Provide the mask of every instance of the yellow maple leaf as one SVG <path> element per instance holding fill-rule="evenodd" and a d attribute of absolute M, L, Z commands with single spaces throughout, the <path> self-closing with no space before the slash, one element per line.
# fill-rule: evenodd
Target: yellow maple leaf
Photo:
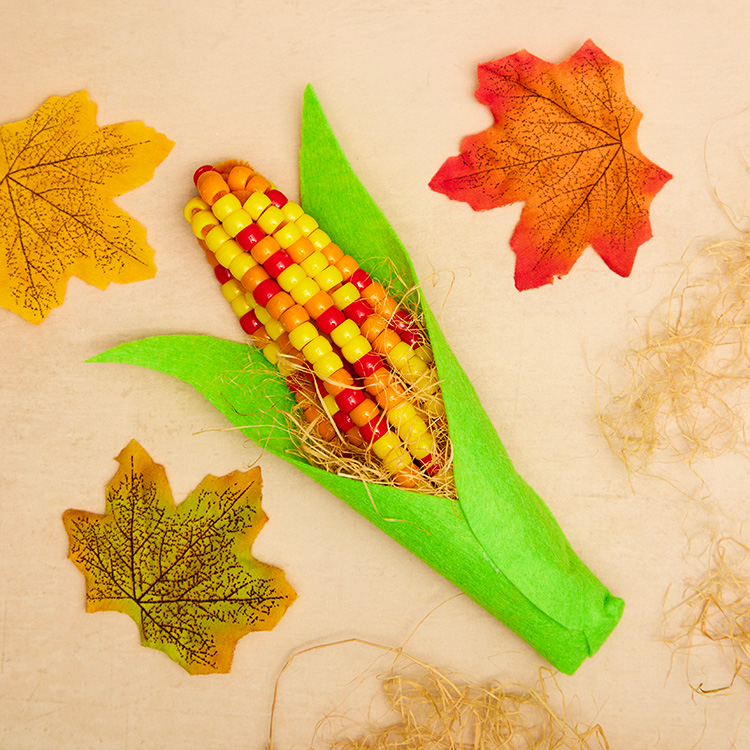
<path fill-rule="evenodd" d="M 84 90 L 65 97 L 51 96 L 30 118 L 0 126 L 0 305 L 38 325 L 52 308 L 61 305 L 69 276 L 76 276 L 102 289 L 111 282 L 126 283 L 154 277 L 153 252 L 146 243 L 146 229 L 116 206 L 111 199 L 146 182 L 174 145 L 167 137 L 137 121 L 98 128 L 95 121 L 96 107 Z"/>

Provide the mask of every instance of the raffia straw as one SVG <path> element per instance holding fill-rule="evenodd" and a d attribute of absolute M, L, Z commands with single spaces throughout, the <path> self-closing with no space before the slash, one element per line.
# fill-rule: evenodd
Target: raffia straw
<path fill-rule="evenodd" d="M 684 271 L 666 302 L 651 315 L 645 335 L 624 353 L 620 364 L 628 382 L 620 392 L 611 392 L 605 405 L 599 409 L 599 422 L 611 448 L 622 459 L 629 471 L 644 472 L 655 459 L 676 460 L 692 465 L 697 459 L 714 458 L 730 451 L 750 455 L 745 432 L 745 421 L 748 404 L 747 388 L 750 383 L 750 236 L 740 240 L 717 242 L 703 249 Z"/>
<path fill-rule="evenodd" d="M 727 692 L 739 679 L 750 686 L 750 548 L 734 537 L 724 537 L 713 542 L 704 555 L 706 572 L 700 579 L 687 585 L 681 602 L 665 614 L 665 629 L 668 643 L 672 645 L 676 654 L 683 654 L 688 682 L 695 692 L 704 695 Z M 699 651 L 708 658 L 701 661 L 705 669 L 707 659 L 721 675 L 708 675 L 715 686 L 707 687 L 703 681 L 697 683 L 692 676 L 698 668 L 693 663 Z"/>
<path fill-rule="evenodd" d="M 386 674 L 379 676 L 388 705 L 395 718 L 375 726 L 362 726 L 339 715 L 328 715 L 318 722 L 310 747 L 316 744 L 323 728 L 331 735 L 324 743 L 333 750 L 592 750 L 608 750 L 609 746 L 602 727 L 597 724 L 585 726 L 571 719 L 559 685 L 550 671 L 541 670 L 535 686 L 493 683 L 487 685 L 455 680 L 435 667 L 408 655 L 403 651 L 356 638 L 303 650 L 292 656 L 279 674 L 274 694 L 268 750 L 273 750 L 273 725 L 281 678 L 294 659 L 317 650 L 355 643 L 395 654 L 394 665 Z M 395 672 L 396 661 L 404 659 L 409 662 Z"/>

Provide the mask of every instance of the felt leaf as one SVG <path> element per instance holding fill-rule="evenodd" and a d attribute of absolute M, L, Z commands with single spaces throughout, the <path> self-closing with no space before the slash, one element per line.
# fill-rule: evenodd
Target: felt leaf
<path fill-rule="evenodd" d="M 87 612 L 110 610 L 127 613 L 140 627 L 142 645 L 162 650 L 192 674 L 229 671 L 236 642 L 250 631 L 271 630 L 297 596 L 279 569 L 256 561 L 251 554 L 251 545 L 267 519 L 261 508 L 261 486 L 260 469 L 217 477 L 207 476 L 180 506 L 175 506 L 163 467 L 155 463 L 135 440 L 117 456 L 121 467 L 107 488 L 105 515 L 75 510 L 66 511 L 63 518 L 70 541 L 69 556 L 86 577 Z"/>
<path fill-rule="evenodd" d="M 526 640 L 553 665 L 569 674 L 598 649 L 621 617 L 623 601 L 611 595 L 574 553 L 547 507 L 516 473 L 468 378 L 456 360 L 426 302 L 422 306 L 440 378 L 453 448 L 459 503 L 382 485 L 369 485 L 322 471 L 292 454 L 293 443 L 282 415 L 294 400 L 258 349 L 205 336 L 158 336 L 123 344 L 92 359 L 97 362 L 124 362 L 150 368 L 176 377 L 197 389 L 249 438 L 310 476 L 451 581 Z M 306 209 L 367 272 L 382 268 L 384 259 L 395 269 L 394 289 L 417 285 L 413 267 L 398 237 L 357 178 L 336 141 L 316 96 L 309 87 L 305 95 L 300 163 L 302 201 Z"/>
<path fill-rule="evenodd" d="M 0 126 L 0 305 L 39 325 L 51 309 L 62 304 L 68 278 L 74 275 L 102 289 L 111 282 L 124 283 L 152 278 L 156 271 L 144 228 L 115 205 L 111 199 L 146 182 L 174 145 L 168 138 L 136 121 L 98 128 L 95 120 L 96 108 L 84 90 L 66 97 L 50 97 L 29 119 Z"/>
<path fill-rule="evenodd" d="M 525 204 L 510 244 L 516 255 L 515 285 L 520 290 L 538 287 L 568 273 L 589 243 L 613 271 L 622 276 L 630 275 L 638 248 L 653 235 L 648 213 L 652 198 L 672 176 L 646 158 L 637 144 L 637 131 L 642 115 L 626 97 L 622 64 L 610 58 L 590 40 L 567 60 L 555 66 L 524 51 L 479 66 L 478 100 L 490 108 L 495 122 L 486 131 L 463 139 L 460 155 L 447 160 L 430 182 L 431 189 L 467 203 L 475 210 L 484 210 L 517 202 Z"/>

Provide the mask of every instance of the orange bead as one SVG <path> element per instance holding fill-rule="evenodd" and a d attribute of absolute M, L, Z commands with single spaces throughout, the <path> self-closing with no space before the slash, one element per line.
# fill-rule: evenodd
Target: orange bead
<path fill-rule="evenodd" d="M 283 312 L 279 319 L 280 321 L 287 331 L 291 331 L 293 330 L 303 323 L 309 321 L 310 316 L 302 305 L 295 304 Z"/>
<path fill-rule="evenodd" d="M 364 378 L 364 383 L 367 391 L 374 396 L 379 406 L 387 412 L 402 402 L 405 396 L 405 390 L 393 377 L 392 373 L 387 368 L 383 367 Z"/>
<path fill-rule="evenodd" d="M 250 254 L 258 263 L 262 264 L 281 249 L 277 240 L 271 236 L 268 235 L 255 244 L 251 249 Z"/>
<path fill-rule="evenodd" d="M 266 305 L 266 308 L 269 314 L 276 320 L 280 320 L 282 314 L 295 305 L 295 302 L 287 292 L 281 291 L 276 294 L 270 299 Z"/>
<path fill-rule="evenodd" d="M 340 271 L 343 277 L 344 281 L 348 281 L 352 274 L 360 268 L 356 260 L 351 255 L 343 255 L 335 264 L 336 268 Z"/>
<path fill-rule="evenodd" d="M 377 337 L 385 330 L 387 329 L 388 324 L 386 319 L 379 315 L 373 314 L 368 317 L 361 326 L 360 330 L 367 340 L 372 344 Z"/>
<path fill-rule="evenodd" d="M 376 312 L 390 320 L 399 308 L 398 304 L 391 296 L 386 296 L 385 298 L 374 305 Z"/>
<path fill-rule="evenodd" d="M 213 269 L 218 265 L 218 261 L 217 261 L 214 253 L 206 247 L 203 248 L 206 255 L 206 259 L 209 264 Z"/>
<path fill-rule="evenodd" d="M 248 292 L 251 292 L 263 281 L 270 278 L 269 274 L 265 271 L 260 264 L 249 269 L 243 276 L 241 280 L 242 284 Z"/>
<path fill-rule="evenodd" d="M 352 427 L 344 433 L 348 441 L 352 444 L 359 447 L 364 446 L 365 442 L 362 438 L 359 432 L 359 430 L 356 426 Z"/>
<path fill-rule="evenodd" d="M 414 464 L 410 464 L 409 466 L 397 472 L 392 478 L 397 485 L 408 489 L 417 486 L 420 475 Z"/>
<path fill-rule="evenodd" d="M 344 390 L 351 387 L 354 383 L 354 380 L 350 373 L 345 369 L 341 368 L 328 377 L 325 382 L 328 391 L 331 395 L 336 396 Z"/>
<path fill-rule="evenodd" d="M 230 189 L 233 193 L 240 190 L 246 190 L 246 186 L 248 181 L 254 174 L 253 170 L 248 167 L 237 165 L 230 172 L 227 179 L 228 184 Z"/>
<path fill-rule="evenodd" d="M 333 300 L 329 294 L 324 291 L 320 291 L 311 298 L 304 306 L 311 318 L 316 319 L 333 305 Z"/>
<path fill-rule="evenodd" d="M 252 336 L 253 343 L 257 346 L 262 347 L 273 342 L 273 340 L 264 328 L 259 328 Z"/>
<path fill-rule="evenodd" d="M 287 253 L 291 256 L 295 263 L 299 263 L 304 260 L 315 252 L 315 249 L 311 242 L 306 237 L 302 237 L 286 249 Z"/>
<path fill-rule="evenodd" d="M 387 295 L 381 284 L 377 282 L 373 282 L 361 292 L 362 299 L 368 302 L 374 307 L 381 301 L 385 299 Z"/>
<path fill-rule="evenodd" d="M 271 183 L 261 175 L 256 173 L 248 180 L 244 187 L 247 190 L 264 192 L 271 187 Z"/>
<path fill-rule="evenodd" d="M 373 349 L 379 353 L 386 355 L 397 345 L 401 342 L 400 336 L 395 332 L 389 329 L 384 329 L 375 339 L 372 343 Z"/>
<path fill-rule="evenodd" d="M 339 246 L 332 242 L 326 245 L 321 251 L 328 261 L 330 265 L 336 265 L 341 258 L 344 257 L 344 253 Z"/>
<path fill-rule="evenodd" d="M 359 427 L 364 425 L 376 418 L 379 414 L 379 409 L 376 403 L 370 399 L 367 398 L 351 411 L 349 415 L 353 422 Z"/>
<path fill-rule="evenodd" d="M 196 185 L 203 200 L 210 205 L 212 205 L 223 196 L 227 195 L 230 191 L 229 187 L 224 179 L 218 172 L 212 171 L 207 171 L 199 176 Z"/>
<path fill-rule="evenodd" d="M 377 404 L 386 412 L 404 401 L 403 389 L 394 387 L 387 387 L 374 394 Z"/>

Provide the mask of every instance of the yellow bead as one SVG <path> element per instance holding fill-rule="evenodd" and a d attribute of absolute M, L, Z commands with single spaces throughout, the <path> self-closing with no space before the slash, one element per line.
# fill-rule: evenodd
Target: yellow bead
<path fill-rule="evenodd" d="M 420 460 L 433 453 L 434 449 L 434 441 L 433 437 L 429 432 L 425 432 L 416 440 L 405 441 L 410 452 L 414 457 Z"/>
<path fill-rule="evenodd" d="M 251 306 L 247 301 L 243 293 L 231 301 L 231 306 L 237 317 L 241 317 L 247 313 L 251 310 Z"/>
<path fill-rule="evenodd" d="M 254 191 L 244 203 L 243 208 L 251 217 L 253 221 L 257 221 L 260 216 L 271 204 L 270 198 L 260 191 Z"/>
<path fill-rule="evenodd" d="M 280 228 L 273 235 L 281 247 L 281 248 L 286 250 L 288 248 L 302 237 L 301 231 L 299 229 L 294 223 L 288 223 L 288 224 Z"/>
<path fill-rule="evenodd" d="M 331 351 L 320 358 L 313 365 L 313 369 L 316 375 L 322 379 L 326 380 L 343 367 L 343 363 L 340 357 L 335 352 Z"/>
<path fill-rule="evenodd" d="M 331 241 L 329 237 L 322 229 L 318 228 L 310 233 L 308 237 L 317 250 L 323 250 Z"/>
<path fill-rule="evenodd" d="M 360 298 L 360 294 L 356 287 L 351 283 L 346 283 L 336 290 L 330 292 L 331 295 L 337 308 L 344 310 L 343 309 Z"/>
<path fill-rule="evenodd" d="M 216 226 L 207 233 L 205 237 L 205 241 L 210 250 L 217 252 L 221 245 L 225 242 L 231 239 L 227 232 L 224 230 L 222 226 Z"/>
<path fill-rule="evenodd" d="M 187 221 L 191 222 L 194 215 L 198 212 L 204 210 L 210 210 L 210 206 L 200 197 L 196 196 L 187 203 L 184 210 L 184 215 Z"/>
<path fill-rule="evenodd" d="M 340 270 L 334 266 L 330 266 L 314 276 L 315 280 L 324 291 L 327 291 L 341 284 L 343 280 L 343 276 Z"/>
<path fill-rule="evenodd" d="M 213 204 L 211 209 L 216 218 L 223 222 L 229 216 L 236 211 L 241 209 L 241 204 L 238 198 L 229 192 L 228 194 L 222 197 Z"/>
<path fill-rule="evenodd" d="M 244 288 L 234 279 L 233 279 L 221 285 L 222 292 L 227 300 L 231 302 L 237 297 L 244 294 Z"/>
<path fill-rule="evenodd" d="M 292 288 L 289 292 L 294 300 L 299 304 L 305 305 L 316 293 L 320 292 L 320 288 L 316 282 L 311 278 L 307 278 Z"/>
<path fill-rule="evenodd" d="M 395 370 L 403 370 L 407 365 L 409 358 L 412 354 L 412 350 L 406 342 L 401 341 L 387 353 L 387 360 Z"/>
<path fill-rule="evenodd" d="M 427 363 L 431 363 L 433 360 L 433 354 L 430 348 L 425 344 L 422 345 L 414 349 L 414 354 Z"/>
<path fill-rule="evenodd" d="M 400 442 L 397 436 L 390 432 L 388 432 L 373 443 L 371 447 L 376 456 L 382 459 L 384 458 L 393 451 L 397 450 L 400 446 Z"/>
<path fill-rule="evenodd" d="M 277 282 L 284 291 L 289 292 L 298 284 L 304 281 L 307 277 L 301 267 L 297 264 L 293 263 L 278 275 Z"/>
<path fill-rule="evenodd" d="M 236 258 L 240 255 L 245 254 L 239 244 L 233 240 L 230 240 L 223 243 L 216 252 L 216 261 L 227 269 L 234 260 Z"/>
<path fill-rule="evenodd" d="M 406 365 L 403 369 L 404 377 L 411 378 L 426 375 L 430 369 L 429 365 L 413 353 L 409 357 Z"/>
<path fill-rule="evenodd" d="M 276 365 L 278 361 L 278 356 L 281 350 L 280 346 L 277 343 L 273 342 L 266 345 L 262 350 L 263 354 L 268 361 L 272 364 Z"/>
<path fill-rule="evenodd" d="M 361 334 L 359 328 L 353 320 L 349 320 L 347 319 L 331 331 L 330 336 L 336 345 L 341 348 Z"/>
<path fill-rule="evenodd" d="M 417 412 L 413 405 L 407 401 L 404 401 L 388 411 L 387 418 L 393 427 L 398 431 L 401 424 L 417 417 Z"/>
<path fill-rule="evenodd" d="M 271 338 L 275 341 L 280 337 L 282 333 L 285 333 L 285 330 L 282 324 L 278 321 L 273 319 L 269 319 L 265 324 L 266 331 Z"/>
<path fill-rule="evenodd" d="M 319 334 L 318 330 L 314 324 L 308 321 L 296 327 L 293 331 L 289 332 L 289 338 L 291 343 L 294 348 L 301 351 L 305 346 L 316 338 Z"/>
<path fill-rule="evenodd" d="M 328 262 L 324 255 L 321 252 L 317 251 L 312 254 L 300 262 L 300 265 L 308 276 L 312 278 L 328 267 Z"/>
<path fill-rule="evenodd" d="M 277 207 L 272 205 L 267 208 L 256 221 L 258 225 L 266 234 L 271 235 L 276 231 L 285 220 L 283 214 Z"/>
<path fill-rule="evenodd" d="M 249 253 L 243 252 L 233 259 L 228 266 L 229 270 L 236 279 L 241 280 L 245 273 L 251 268 L 257 265 L 256 261 L 251 257 Z"/>
<path fill-rule="evenodd" d="M 199 239 L 203 239 L 206 233 L 212 228 L 219 225 L 219 222 L 210 210 L 202 210 L 193 215 L 191 222 L 191 227 L 193 232 Z"/>
<path fill-rule="evenodd" d="M 307 360 L 313 365 L 326 354 L 332 352 L 332 347 L 329 341 L 323 335 L 319 335 L 305 346 L 302 351 Z"/>
<path fill-rule="evenodd" d="M 280 209 L 288 222 L 295 222 L 304 214 L 304 210 L 296 203 L 292 201 L 289 201 Z"/>
<path fill-rule="evenodd" d="M 251 293 L 247 293 L 246 297 L 249 297 L 253 299 L 253 308 L 257 317 L 264 326 L 272 319 L 270 315 L 265 308 L 260 306 L 255 303 L 254 299 Z"/>
<path fill-rule="evenodd" d="M 252 224 L 252 217 L 243 209 L 239 209 L 231 214 L 223 220 L 223 224 L 224 228 L 231 237 L 235 237 L 240 231 L 251 224 Z"/>
<path fill-rule="evenodd" d="M 345 359 L 351 363 L 358 361 L 361 357 L 370 352 L 372 347 L 365 337 L 360 334 L 341 348 L 342 353 Z"/>
<path fill-rule="evenodd" d="M 329 394 L 322 398 L 323 404 L 328 416 L 332 416 L 340 410 L 337 404 L 333 395 Z"/>
<path fill-rule="evenodd" d="M 417 414 L 409 420 L 403 420 L 399 425 L 397 430 L 400 437 L 407 443 L 419 440 L 427 431 L 427 425 Z"/>
<path fill-rule="evenodd" d="M 307 214 L 302 214 L 299 218 L 295 220 L 296 225 L 298 226 L 304 236 L 308 237 L 312 232 L 318 228 L 318 223 L 313 217 Z"/>
<path fill-rule="evenodd" d="M 385 468 L 392 474 L 395 474 L 409 468 L 411 461 L 408 454 L 405 450 L 397 450 L 392 451 L 383 458 L 381 459 Z"/>

